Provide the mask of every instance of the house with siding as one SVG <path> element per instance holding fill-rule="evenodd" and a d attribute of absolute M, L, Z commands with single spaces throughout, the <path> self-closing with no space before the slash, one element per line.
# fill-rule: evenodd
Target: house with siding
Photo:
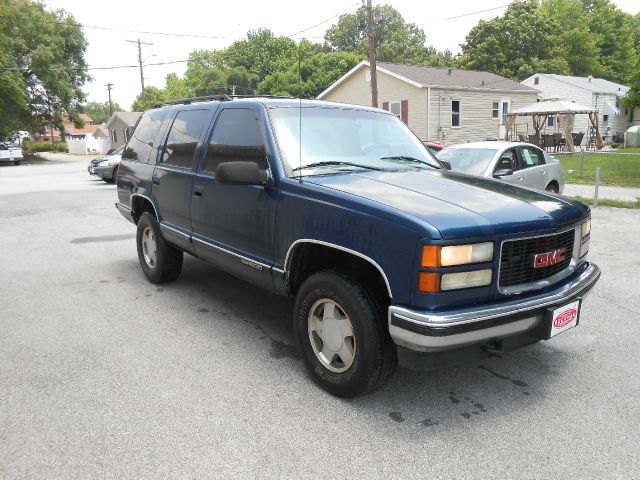
<path fill-rule="evenodd" d="M 539 93 L 540 98 L 564 99 L 595 108 L 599 113 L 600 132 L 605 142 L 608 143 L 617 140 L 617 136 L 622 137 L 624 133 L 634 122 L 634 113 L 633 109 L 622 107 L 620 103 L 621 98 L 628 92 L 629 87 L 603 79 L 592 77 L 580 77 L 541 73 L 537 73 L 520 82 L 524 85 L 536 89 Z M 573 131 L 578 132 L 588 132 L 588 119 L 584 116 L 576 116 Z M 553 130 L 556 119 L 550 116 L 547 121 L 547 129 Z M 587 141 L 586 134 L 583 143 Z"/>
<path fill-rule="evenodd" d="M 504 138 L 508 112 L 537 101 L 537 90 L 492 73 L 454 69 L 380 62 L 376 65 L 379 104 L 382 108 L 395 114 L 412 129 L 422 141 L 433 140 L 448 145 L 471 141 Z M 362 105 L 371 105 L 370 69 L 368 61 L 362 61 L 319 95 L 317 99 Z M 516 133 L 527 135 L 532 133 L 531 119 L 519 119 L 516 125 Z"/>
<path fill-rule="evenodd" d="M 138 119 L 143 114 L 140 112 L 114 112 L 108 121 L 106 125 L 109 134 L 111 149 L 116 149 L 125 144 L 128 140 Z"/>

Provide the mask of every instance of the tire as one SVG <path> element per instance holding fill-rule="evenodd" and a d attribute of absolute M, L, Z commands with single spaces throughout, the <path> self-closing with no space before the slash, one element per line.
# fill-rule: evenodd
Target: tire
<path fill-rule="evenodd" d="M 14 160 L 14 165 L 16 165 L 17 166 L 21 164 L 21 160 Z"/>
<path fill-rule="evenodd" d="M 325 390 L 337 396 L 349 398 L 368 393 L 386 383 L 393 373 L 397 360 L 396 348 L 388 333 L 384 308 L 374 301 L 373 297 L 363 285 L 345 272 L 332 270 L 325 270 L 311 276 L 304 281 L 297 294 L 294 309 L 294 334 L 303 360 L 313 380 Z"/>
<path fill-rule="evenodd" d="M 557 194 L 559 193 L 559 189 L 557 184 L 554 182 L 552 182 L 548 184 L 545 189 L 548 192 Z"/>
<path fill-rule="evenodd" d="M 138 221 L 136 240 L 139 261 L 142 269 L 149 281 L 155 284 L 164 283 L 174 280 L 180 275 L 183 262 L 183 252 L 168 244 L 164 239 L 161 233 L 160 227 L 154 216 L 148 212 L 143 212 Z"/>

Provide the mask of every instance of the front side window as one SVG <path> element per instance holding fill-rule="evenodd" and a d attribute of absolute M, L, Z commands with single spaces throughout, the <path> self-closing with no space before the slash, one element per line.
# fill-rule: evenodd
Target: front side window
<path fill-rule="evenodd" d="M 199 138 L 209 114 L 209 110 L 183 110 L 178 113 L 172 125 L 166 143 L 162 160 L 164 164 L 188 169 L 192 168 L 195 153 Z"/>
<path fill-rule="evenodd" d="M 543 152 L 531 147 L 521 147 L 520 151 L 523 168 L 528 168 L 536 166 L 545 164 Z"/>
<path fill-rule="evenodd" d="M 451 125 L 454 129 L 461 126 L 461 105 L 459 100 L 452 100 L 451 105 Z"/>
<path fill-rule="evenodd" d="M 243 108 L 226 108 L 219 113 L 207 149 L 207 153 L 202 170 L 213 174 L 221 163 L 235 161 L 253 161 L 257 163 L 260 169 L 267 169 L 266 155 L 258 115 L 254 110 Z"/>

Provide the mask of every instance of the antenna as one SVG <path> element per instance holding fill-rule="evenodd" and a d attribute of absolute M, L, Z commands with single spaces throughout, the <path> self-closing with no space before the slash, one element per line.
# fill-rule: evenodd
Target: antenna
<path fill-rule="evenodd" d="M 299 182 L 302 183 L 302 116 L 301 95 L 302 91 L 301 78 L 301 49 L 302 39 L 298 45 L 298 86 L 299 108 L 299 170 Z"/>

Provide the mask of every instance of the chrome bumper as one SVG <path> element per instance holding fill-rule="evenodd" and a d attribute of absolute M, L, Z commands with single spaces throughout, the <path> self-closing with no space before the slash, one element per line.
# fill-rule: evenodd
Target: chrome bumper
<path fill-rule="evenodd" d="M 495 340 L 535 329 L 543 321 L 547 309 L 567 303 L 575 298 L 584 296 L 595 284 L 600 276 L 600 269 L 596 264 L 586 262 L 579 266 L 570 279 L 557 288 L 538 295 L 521 298 L 516 296 L 508 301 L 439 312 L 424 311 L 395 306 L 389 307 L 388 315 L 389 333 L 396 344 L 413 350 L 429 352 L 448 350 L 491 340 Z"/>

